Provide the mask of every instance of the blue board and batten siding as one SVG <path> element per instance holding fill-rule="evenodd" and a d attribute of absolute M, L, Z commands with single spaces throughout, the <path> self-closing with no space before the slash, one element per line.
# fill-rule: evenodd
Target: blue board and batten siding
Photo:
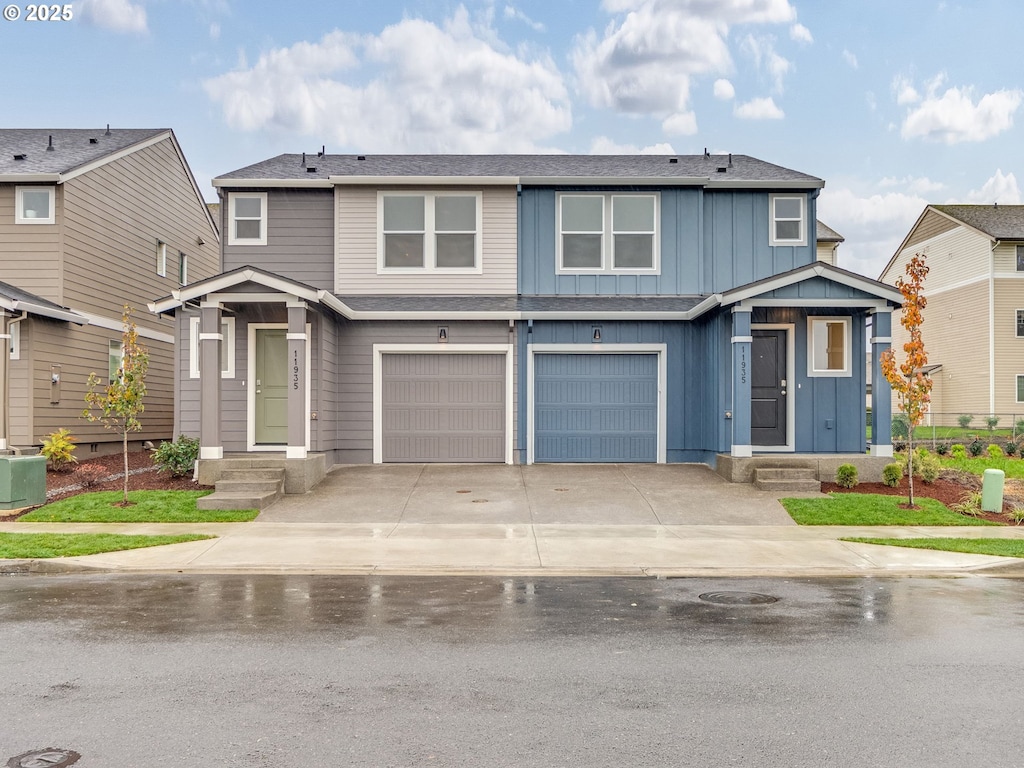
<path fill-rule="evenodd" d="M 706 190 L 699 188 L 672 188 L 656 190 L 660 198 L 659 239 L 660 243 L 658 274 L 590 274 L 570 275 L 557 273 L 557 191 L 550 188 L 523 188 L 520 199 L 520 253 L 519 292 L 524 295 L 693 295 L 720 292 L 814 262 L 816 257 L 815 238 L 809 235 L 806 246 L 770 246 L 769 191 Z M 807 195 L 807 221 L 812 233 L 815 219 L 815 194 L 810 191 Z"/>

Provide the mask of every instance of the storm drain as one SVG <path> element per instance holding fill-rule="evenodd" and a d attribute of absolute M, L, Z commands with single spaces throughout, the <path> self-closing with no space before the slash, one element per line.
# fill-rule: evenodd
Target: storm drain
<path fill-rule="evenodd" d="M 7 763 L 8 768 L 61 768 L 71 765 L 79 760 L 80 754 L 71 750 L 51 747 L 42 749 L 33 750 L 11 758 Z"/>
<path fill-rule="evenodd" d="M 719 591 L 704 593 L 699 595 L 699 599 L 711 603 L 727 605 L 761 605 L 770 604 L 778 601 L 778 597 L 758 593 L 735 591 Z"/>

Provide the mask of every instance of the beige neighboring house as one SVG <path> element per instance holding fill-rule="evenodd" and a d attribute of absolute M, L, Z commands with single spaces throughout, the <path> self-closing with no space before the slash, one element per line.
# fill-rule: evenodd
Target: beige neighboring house
<path fill-rule="evenodd" d="M 69 428 L 79 441 L 78 457 L 117 449 L 119 436 L 81 418 L 90 371 L 107 379 L 119 364 L 123 305 L 132 305 L 141 340 L 150 352 L 150 367 L 140 441 L 171 438 L 174 421 L 174 321 L 146 312 L 148 298 L 218 273 L 220 235 L 172 131 L 165 129 L 0 129 L 0 333 L 9 338 L 10 356 L 0 356 L 0 448 L 30 449 L 59 427 Z"/>
<path fill-rule="evenodd" d="M 878 279 L 893 285 L 905 272 L 905 266 L 915 253 L 924 253 L 929 272 L 923 287 L 927 300 L 922 331 L 934 382 L 931 409 L 934 423 L 955 425 L 958 414 L 973 415 L 973 427 L 983 427 L 985 415 L 999 415 L 1001 427 L 1024 417 L 1024 205 L 927 205 Z M 892 347 L 900 352 L 907 335 L 894 316 Z"/>
<path fill-rule="evenodd" d="M 834 266 L 838 266 L 838 260 L 837 253 L 839 244 L 844 242 L 845 238 L 819 220 L 816 220 L 816 227 L 817 253 L 817 260 L 827 263 Z"/>

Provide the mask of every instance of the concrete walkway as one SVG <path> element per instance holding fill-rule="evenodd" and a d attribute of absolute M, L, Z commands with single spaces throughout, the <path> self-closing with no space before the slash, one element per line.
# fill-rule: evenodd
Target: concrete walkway
<path fill-rule="evenodd" d="M 210 533 L 218 539 L 75 558 L 21 562 L 0 561 L 0 572 L 102 570 L 123 572 L 405 574 L 707 576 L 940 576 L 973 575 L 1024 576 L 1024 560 L 842 542 L 843 537 L 987 537 L 1024 538 L 1024 527 L 812 527 L 795 525 L 774 496 L 748 486 L 727 483 L 702 465 L 537 465 L 531 466 L 378 465 L 339 468 L 311 493 L 280 501 L 249 524 L 108 524 L 0 523 L 0 532 Z"/>

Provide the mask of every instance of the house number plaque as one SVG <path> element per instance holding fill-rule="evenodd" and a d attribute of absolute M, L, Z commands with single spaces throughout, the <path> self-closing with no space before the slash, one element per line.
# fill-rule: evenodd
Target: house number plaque
<path fill-rule="evenodd" d="M 293 357 L 292 380 L 292 386 L 293 390 L 299 390 L 299 359 L 298 350 L 293 350 Z"/>
<path fill-rule="evenodd" d="M 747 382 L 747 360 L 744 346 L 740 344 L 740 382 L 745 385 Z"/>

